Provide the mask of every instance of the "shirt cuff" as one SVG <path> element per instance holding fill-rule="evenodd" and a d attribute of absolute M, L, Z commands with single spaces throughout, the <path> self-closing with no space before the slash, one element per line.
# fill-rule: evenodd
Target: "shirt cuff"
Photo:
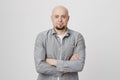
<path fill-rule="evenodd" d="M 63 69 L 64 63 L 63 65 L 63 60 L 57 60 L 57 64 L 56 68 L 57 66 L 57 71 L 63 72 L 64 70 Z"/>

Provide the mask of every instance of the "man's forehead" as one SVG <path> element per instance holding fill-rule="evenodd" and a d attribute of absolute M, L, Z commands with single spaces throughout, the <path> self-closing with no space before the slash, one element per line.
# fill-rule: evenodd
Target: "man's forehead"
<path fill-rule="evenodd" d="M 52 15 L 67 15 L 67 13 L 66 12 L 62 12 L 58 11 L 59 12 L 53 12 Z"/>
<path fill-rule="evenodd" d="M 66 14 L 54 14 L 51 16 L 69 16 Z"/>
<path fill-rule="evenodd" d="M 67 14 L 67 11 L 63 9 L 56 9 L 51 13 L 56 14 L 61 14 L 59 13 L 63 14 Z"/>

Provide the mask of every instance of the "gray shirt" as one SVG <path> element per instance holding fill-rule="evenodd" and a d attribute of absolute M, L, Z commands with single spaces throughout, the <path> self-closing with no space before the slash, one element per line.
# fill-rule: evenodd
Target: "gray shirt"
<path fill-rule="evenodd" d="M 35 61 L 36 71 L 37 71 L 39 75 L 37 80 L 57 80 L 57 78 L 58 76 L 60 80 L 79 80 L 78 76 L 78 72 L 82 71 L 83 67 L 84 67 L 85 59 L 85 44 L 83 36 L 78 32 L 71 30 L 67 28 L 66 34 L 63 38 L 62 42 L 61 44 L 60 38 L 59 38 L 54 30 L 55 29 L 50 29 L 46 31 L 44 31 L 38 34 L 38 35 L 35 42 L 34 57 Z M 45 61 L 46 58 L 50 58 L 57 59 L 57 66 L 52 66 Z M 71 56 L 76 53 L 79 54 L 79 58 L 76 60 L 70 60 Z"/>

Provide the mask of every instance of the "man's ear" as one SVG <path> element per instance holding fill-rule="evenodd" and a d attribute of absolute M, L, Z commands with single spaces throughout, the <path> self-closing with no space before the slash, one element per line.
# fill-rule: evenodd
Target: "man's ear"
<path fill-rule="evenodd" d="M 51 14 L 51 20 L 53 23 L 53 16 Z"/>

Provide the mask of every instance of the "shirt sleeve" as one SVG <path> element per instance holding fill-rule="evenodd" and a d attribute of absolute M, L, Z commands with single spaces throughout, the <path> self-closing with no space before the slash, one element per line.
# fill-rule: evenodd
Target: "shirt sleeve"
<path fill-rule="evenodd" d="M 78 72 L 82 71 L 84 66 L 85 60 L 85 44 L 83 36 L 80 34 L 79 34 L 77 38 L 77 42 L 75 47 L 74 52 L 75 53 L 79 54 L 79 58 L 76 60 L 70 60 L 72 61 L 68 60 L 57 60 L 57 69 L 58 71 L 66 73 L 67 72 Z"/>
<path fill-rule="evenodd" d="M 56 67 L 52 66 L 47 63 L 46 63 L 45 59 L 46 59 L 45 55 L 46 57 L 45 49 L 43 44 L 44 42 L 43 43 L 44 39 L 44 38 L 42 34 L 39 34 L 36 39 L 35 43 L 34 52 L 34 57 L 36 70 L 38 73 L 47 74 L 56 74 L 57 72 L 57 71 Z"/>

